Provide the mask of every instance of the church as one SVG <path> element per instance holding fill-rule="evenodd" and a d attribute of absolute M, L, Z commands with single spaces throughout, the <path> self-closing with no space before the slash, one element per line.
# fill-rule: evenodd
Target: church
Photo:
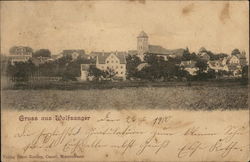
<path fill-rule="evenodd" d="M 166 49 L 164 47 L 157 45 L 153 45 L 149 44 L 148 40 L 149 38 L 147 34 L 143 31 L 141 31 L 137 37 L 137 48 L 136 55 L 142 60 L 144 60 L 144 55 L 147 53 L 151 54 L 155 54 L 155 55 L 163 57 L 166 61 L 168 58 L 168 57 L 172 57 L 183 56 L 183 54 L 185 50 L 181 48 L 172 50 Z"/>

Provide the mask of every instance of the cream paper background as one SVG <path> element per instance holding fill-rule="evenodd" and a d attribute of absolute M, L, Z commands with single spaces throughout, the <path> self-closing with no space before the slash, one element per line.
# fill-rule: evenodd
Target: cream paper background
<path fill-rule="evenodd" d="M 233 111 L 202 111 L 146 110 L 133 110 L 129 109 L 123 110 L 115 110 L 47 111 L 21 111 L 7 110 L 2 107 L 1 116 L 2 161 L 9 161 L 142 161 L 249 161 L 249 111 L 245 110 Z M 141 29 L 148 31 L 151 43 L 158 44 L 171 49 L 188 46 L 193 51 L 197 51 L 202 45 L 213 51 L 230 53 L 236 47 L 249 53 L 248 45 L 249 27 L 249 13 L 248 2 L 244 1 L 223 2 L 201 1 L 186 2 L 176 1 L 124 1 L 104 1 L 100 2 L 94 1 L 63 1 L 43 2 L 28 1 L 24 2 L 1 2 L 1 52 L 8 54 L 8 49 L 14 45 L 26 45 L 36 48 L 50 48 L 53 53 L 57 53 L 65 47 L 72 48 L 86 48 L 86 50 L 124 50 L 136 48 L 135 36 Z M 60 155 L 75 155 L 68 150 L 64 153 L 63 148 L 67 142 L 85 141 L 84 137 L 93 129 L 101 131 L 110 128 L 117 129 L 122 132 L 128 127 L 133 131 L 144 131 L 143 135 L 94 135 L 86 141 L 92 143 L 101 139 L 103 144 L 108 145 L 103 148 L 91 148 L 84 145 L 80 151 L 79 146 L 75 153 L 83 158 L 61 158 Z M 54 121 L 19 121 L 19 116 L 52 116 L 56 114 L 76 116 L 80 115 L 89 116 L 90 121 L 66 121 L 62 122 Z M 82 129 L 78 135 L 65 137 L 62 143 L 50 148 L 46 148 L 51 141 L 58 140 L 58 136 L 51 135 L 56 128 L 61 133 L 64 129 L 75 126 Z M 155 131 L 165 133 L 177 133 L 173 135 L 156 135 L 150 142 L 152 148 L 146 148 L 140 155 L 136 154 L 150 138 Z M 29 149 L 24 153 L 24 148 L 37 138 L 43 129 L 47 133 L 39 138 L 38 148 Z M 183 135 L 187 130 L 194 127 L 198 128 L 198 133 L 216 133 L 216 135 Z M 123 142 L 135 140 L 135 144 L 123 154 L 122 153 L 126 147 Z M 222 157 L 223 151 L 229 150 L 231 145 L 237 143 L 226 157 Z M 182 158 L 177 156 L 183 146 L 187 146 Z M 217 152 L 210 148 L 222 138 L 222 143 L 217 145 Z M 166 147 L 162 148 L 155 154 L 157 149 L 164 141 L 169 143 Z M 155 118 L 162 118 L 160 124 L 153 124 Z M 112 122 L 104 117 L 110 112 L 109 120 L 120 120 Z M 46 158 L 46 155 L 57 156 L 57 158 Z M 197 149 L 197 143 L 202 145 L 203 149 Z M 232 133 L 227 135 L 226 131 L 231 128 Z M 27 156 L 22 160 L 16 156 Z M 40 143 L 45 140 L 46 136 L 48 141 L 44 144 Z M 30 158 L 37 155 L 44 158 Z M 113 144 L 120 148 L 111 147 Z M 105 121 L 98 122 L 101 118 Z"/>
<path fill-rule="evenodd" d="M 5 161 L 99 161 L 245 161 L 249 160 L 249 112 L 245 110 L 235 111 L 215 111 L 211 112 L 201 111 L 186 111 L 144 110 L 123 110 L 119 111 L 113 110 L 102 110 L 96 111 L 58 111 L 46 112 L 24 111 L 20 112 L 14 111 L 3 111 L 2 114 L 2 159 Z M 20 115 L 41 117 L 59 115 L 84 116 L 90 116 L 90 119 L 85 121 L 41 121 L 41 120 L 29 122 L 19 120 Z M 81 128 L 80 132 L 74 136 L 67 135 L 58 145 L 47 146 L 63 137 L 46 133 L 62 133 L 64 129 L 68 129 L 70 127 Z M 40 137 L 34 149 L 31 147 L 24 152 L 25 147 L 35 141 L 40 135 Z M 103 134 L 106 129 L 118 129 L 117 134 Z M 75 143 L 79 140 L 85 144 L 79 144 L 73 152 L 73 144 L 69 148 L 69 143 Z M 123 144 L 126 141 L 132 141 L 135 140 L 134 144 L 124 152 L 127 145 Z M 186 134 L 187 130 L 194 127 L 198 129 L 193 135 Z M 83 156 L 80 158 L 62 158 L 61 155 L 72 155 Z M 155 153 L 160 147 L 151 147 L 148 145 L 163 146 L 164 141 L 169 143 L 166 147 L 162 147 L 157 153 Z M 233 144 L 234 148 L 224 157 L 222 153 L 229 149 Z M 88 138 L 85 137 L 94 130 L 101 134 L 93 134 Z M 157 120 L 157 124 L 153 124 L 157 117 L 161 117 L 165 120 Z M 97 147 L 92 142 L 102 140 Z M 141 153 L 139 153 L 146 143 L 148 147 Z M 12 156 L 16 159 L 9 159 L 3 158 L 3 157 Z M 21 155 L 27 157 L 23 159 L 16 157 Z M 141 134 L 135 134 L 130 132 L 144 132 Z M 222 142 L 217 144 L 214 150 L 215 145 L 221 138 Z M 39 156 L 44 158 L 32 158 L 32 156 Z M 51 158 L 47 158 L 48 155 L 57 157 Z M 42 136 L 40 133 L 43 129 L 45 129 Z M 113 145 L 120 146 L 115 149 Z M 185 150 L 179 151 L 185 146 Z M 100 145 L 107 145 L 101 148 Z M 157 135 L 153 136 L 156 131 Z M 196 146 L 201 143 L 200 147 Z M 53 131 L 58 128 L 56 132 Z M 127 127 L 129 128 L 126 132 Z"/>

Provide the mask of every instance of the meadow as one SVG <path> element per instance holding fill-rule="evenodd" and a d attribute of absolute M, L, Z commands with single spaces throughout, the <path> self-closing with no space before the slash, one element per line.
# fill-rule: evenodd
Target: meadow
<path fill-rule="evenodd" d="M 68 110 L 72 109 L 76 110 L 95 109 L 162 109 L 203 110 L 215 110 L 219 109 L 223 110 L 238 109 L 248 109 L 248 85 L 226 86 L 212 86 L 196 85 L 194 86 L 179 86 L 157 87 L 130 87 L 124 88 L 94 89 L 66 90 L 50 89 L 30 90 L 24 89 L 9 90 L 11 89 L 2 90 L 2 99 L 1 103 L 2 109 L 33 110 Z"/>

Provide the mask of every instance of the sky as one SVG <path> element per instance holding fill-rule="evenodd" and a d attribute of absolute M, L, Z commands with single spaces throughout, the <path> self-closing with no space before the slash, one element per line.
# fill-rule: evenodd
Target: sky
<path fill-rule="evenodd" d="M 149 43 L 155 45 L 160 45 L 168 49 L 184 48 L 188 47 L 190 51 L 197 52 L 202 47 L 217 53 L 223 52 L 230 53 L 236 47 L 249 53 L 248 41 L 249 43 L 249 10 L 247 1 L 235 1 L 231 2 L 223 1 L 219 2 L 203 1 L 137 1 L 129 1 L 28 1 L 18 2 L 12 1 L 1 2 L 1 52 L 8 55 L 9 48 L 15 45 L 30 46 L 35 50 L 44 48 L 50 49 L 53 54 L 57 54 L 66 49 L 84 49 L 88 52 L 93 51 L 124 51 L 136 49 L 137 42 L 136 37 L 143 30 L 149 35 Z"/>

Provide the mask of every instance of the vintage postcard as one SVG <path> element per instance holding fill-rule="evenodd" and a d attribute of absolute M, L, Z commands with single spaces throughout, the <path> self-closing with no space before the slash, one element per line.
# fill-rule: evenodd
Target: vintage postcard
<path fill-rule="evenodd" d="M 173 162 L 181 161 L 186 162 L 212 161 L 217 162 L 245 162 L 250 160 L 249 125 L 249 99 L 248 95 L 249 59 L 249 1 L 152 1 L 143 0 L 115 1 L 111 0 L 94 1 L 1 1 L 1 161 L 6 162 Z"/>

